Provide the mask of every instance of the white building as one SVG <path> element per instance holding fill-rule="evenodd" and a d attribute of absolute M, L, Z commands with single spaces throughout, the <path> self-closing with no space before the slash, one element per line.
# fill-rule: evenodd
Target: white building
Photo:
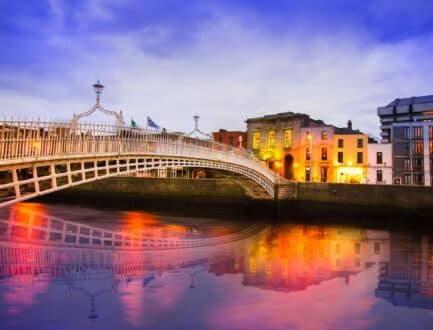
<path fill-rule="evenodd" d="M 368 183 L 373 184 L 392 184 L 392 143 L 368 143 Z"/>

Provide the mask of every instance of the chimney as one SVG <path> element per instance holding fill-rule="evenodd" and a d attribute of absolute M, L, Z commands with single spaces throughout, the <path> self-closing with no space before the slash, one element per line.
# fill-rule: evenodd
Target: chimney
<path fill-rule="evenodd" d="M 353 121 L 349 120 L 347 125 L 348 129 L 352 130 L 352 122 Z"/>

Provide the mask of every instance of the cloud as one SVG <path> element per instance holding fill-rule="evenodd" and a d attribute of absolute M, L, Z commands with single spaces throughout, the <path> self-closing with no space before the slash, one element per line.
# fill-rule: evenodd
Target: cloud
<path fill-rule="evenodd" d="M 197 113 L 201 116 L 200 125 L 206 132 L 220 128 L 245 129 L 244 120 L 248 117 L 286 111 L 304 112 L 334 125 L 345 125 L 348 119 L 352 119 L 354 126 L 366 132 L 378 134 L 379 123 L 375 109 L 399 97 L 429 94 L 433 79 L 428 73 L 432 71 L 432 36 L 428 29 L 415 36 L 385 40 L 357 22 L 342 29 L 342 22 L 328 27 L 322 22 L 323 29 L 311 23 L 311 17 L 302 10 L 281 28 L 282 16 L 269 12 L 262 13 L 253 8 L 237 8 L 227 5 L 220 7 L 212 4 L 207 7 L 195 4 L 188 8 L 174 7 L 182 19 L 176 18 L 175 12 L 168 13 L 156 5 L 145 8 L 131 7 L 121 9 L 114 0 L 104 7 L 100 3 L 88 12 L 61 6 L 38 37 L 43 41 L 43 45 L 30 45 L 37 55 L 30 55 L 31 63 L 21 68 L 12 61 L 7 61 L 7 68 L 0 77 L 0 105 L 2 114 L 34 114 L 45 115 L 50 118 L 70 118 L 72 114 L 85 111 L 92 105 L 93 97 L 90 85 L 98 78 L 106 85 L 102 103 L 109 108 L 122 109 L 128 120 L 131 116 L 139 123 L 144 123 L 147 115 L 169 130 L 191 131 L 193 124 L 192 116 Z M 48 36 L 46 32 L 51 25 L 57 28 Z M 376 9 L 375 14 L 382 19 L 381 9 Z M 264 19 L 276 16 L 275 23 Z M 140 11 L 151 11 L 140 15 Z"/>

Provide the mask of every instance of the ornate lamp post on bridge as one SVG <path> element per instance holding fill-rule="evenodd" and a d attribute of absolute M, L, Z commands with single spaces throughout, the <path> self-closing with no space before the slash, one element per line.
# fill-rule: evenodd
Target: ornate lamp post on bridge
<path fill-rule="evenodd" d="M 105 109 L 100 103 L 100 96 L 105 86 L 98 80 L 93 86 L 94 90 L 96 94 L 96 102 L 94 106 L 89 110 L 85 112 L 77 115 L 75 113 L 71 121 L 72 127 L 76 127 L 79 119 L 89 116 L 98 110 L 102 113 L 106 115 L 114 116 L 116 119 L 116 126 L 123 127 L 125 124 L 123 117 L 123 114 L 121 110 L 118 112 L 111 110 Z"/>

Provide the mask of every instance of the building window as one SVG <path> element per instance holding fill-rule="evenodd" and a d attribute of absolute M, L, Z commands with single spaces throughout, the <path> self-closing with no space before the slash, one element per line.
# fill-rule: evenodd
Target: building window
<path fill-rule="evenodd" d="M 411 165 L 410 158 L 404 158 L 404 170 L 406 171 L 410 171 L 411 167 Z"/>
<path fill-rule="evenodd" d="M 355 254 L 360 254 L 360 243 L 358 242 L 356 242 L 354 248 L 355 246 Z"/>
<path fill-rule="evenodd" d="M 433 156 L 433 144 L 432 140 L 429 144 L 429 148 L 430 156 Z"/>
<path fill-rule="evenodd" d="M 359 148 L 363 148 L 363 139 L 357 139 L 357 147 Z"/>
<path fill-rule="evenodd" d="M 421 126 L 414 126 L 416 127 L 412 127 L 412 133 L 413 139 L 423 139 L 423 127 Z"/>
<path fill-rule="evenodd" d="M 423 155 L 423 143 L 421 142 L 415 142 L 412 144 L 413 148 L 413 155 L 415 155 L 419 156 Z"/>
<path fill-rule="evenodd" d="M 234 140 L 233 136 L 229 136 L 229 145 L 232 146 L 234 145 Z"/>
<path fill-rule="evenodd" d="M 401 128 L 403 129 L 403 139 L 410 139 L 410 131 L 409 127 L 405 127 Z"/>
<path fill-rule="evenodd" d="M 405 173 L 403 179 L 403 184 L 411 184 L 411 175 L 409 173 Z"/>
<path fill-rule="evenodd" d="M 321 150 L 321 159 L 322 161 L 326 161 L 328 160 L 328 156 L 327 149 L 326 147 L 322 147 Z"/>
<path fill-rule="evenodd" d="M 326 167 L 321 167 L 321 182 L 327 182 L 327 178 L 328 168 Z"/>
<path fill-rule="evenodd" d="M 356 258 L 354 264 L 356 267 L 360 267 L 361 263 L 360 258 Z"/>
<path fill-rule="evenodd" d="M 290 127 L 289 129 L 285 129 L 284 134 L 284 148 L 288 149 L 292 147 L 292 130 Z"/>
<path fill-rule="evenodd" d="M 358 164 L 362 164 L 363 162 L 363 152 L 357 152 L 357 162 Z"/>
<path fill-rule="evenodd" d="M 270 148 L 274 148 L 275 146 L 275 131 L 272 130 L 268 132 L 268 147 Z"/>
<path fill-rule="evenodd" d="M 424 175 L 422 174 L 413 174 L 413 184 L 420 185 L 424 185 Z"/>
<path fill-rule="evenodd" d="M 321 131 L 321 139 L 323 140 L 327 140 L 328 138 L 328 131 Z"/>
<path fill-rule="evenodd" d="M 218 138 L 219 143 L 223 144 L 221 143 L 223 143 L 223 138 L 221 137 Z"/>
<path fill-rule="evenodd" d="M 343 148 L 344 146 L 344 140 L 342 139 L 338 139 L 338 148 Z"/>
<path fill-rule="evenodd" d="M 409 156 L 410 154 L 410 144 L 408 143 L 402 143 L 403 153 L 404 156 Z"/>
<path fill-rule="evenodd" d="M 433 140 L 433 126 L 429 126 L 429 136 L 430 140 Z"/>
<path fill-rule="evenodd" d="M 379 255 L 381 251 L 381 246 L 380 242 L 375 242 L 374 245 L 374 253 L 377 255 Z"/>
<path fill-rule="evenodd" d="M 260 132 L 256 131 L 257 132 L 253 132 L 253 149 L 257 150 L 258 148 L 259 150 L 260 144 Z"/>
<path fill-rule="evenodd" d="M 305 173 L 305 180 L 306 182 L 310 182 L 311 180 L 311 168 L 306 168 Z"/>
<path fill-rule="evenodd" d="M 383 171 L 381 170 L 377 170 L 376 173 L 376 182 L 382 182 L 383 180 Z"/>
<path fill-rule="evenodd" d="M 336 244 L 335 247 L 335 254 L 338 254 L 336 255 L 340 254 L 340 244 Z"/>
<path fill-rule="evenodd" d="M 379 164 L 383 164 L 383 153 L 381 152 L 377 152 L 376 155 L 376 163 Z"/>
<path fill-rule="evenodd" d="M 309 146 L 308 148 L 307 146 L 306 151 L 305 157 L 306 161 L 311 161 L 311 152 Z"/>
<path fill-rule="evenodd" d="M 343 152 L 338 152 L 338 163 L 343 163 L 344 161 Z"/>

